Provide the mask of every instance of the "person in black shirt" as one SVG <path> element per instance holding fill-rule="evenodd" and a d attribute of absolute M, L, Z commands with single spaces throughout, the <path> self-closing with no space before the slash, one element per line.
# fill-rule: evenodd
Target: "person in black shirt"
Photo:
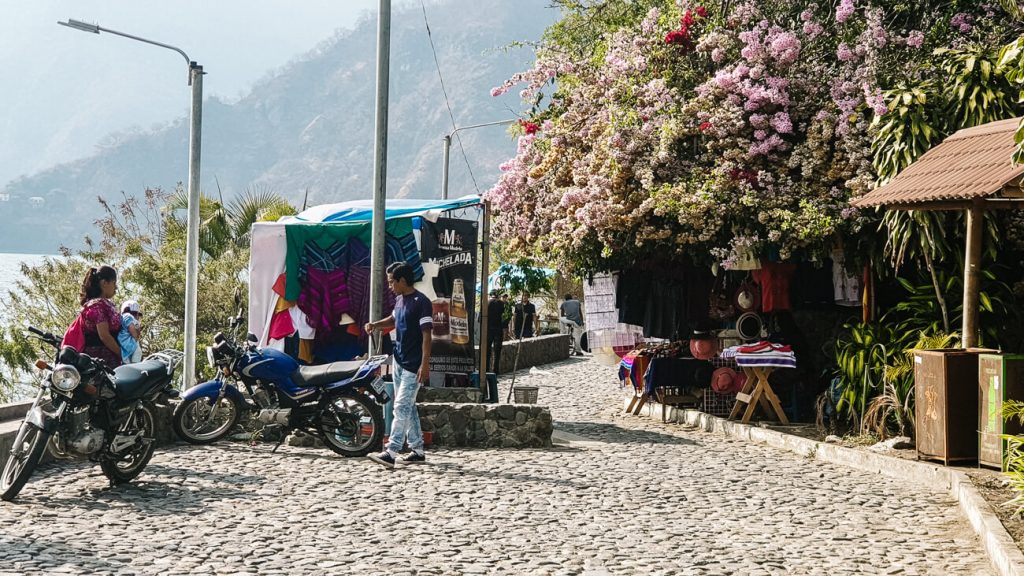
<path fill-rule="evenodd" d="M 505 332 L 507 332 L 508 320 L 504 318 L 507 303 L 503 300 L 504 294 L 497 290 L 489 300 L 487 310 L 488 314 L 487 351 L 489 371 L 495 374 L 499 373 L 503 341 Z"/>
<path fill-rule="evenodd" d="M 529 301 L 529 292 L 523 292 L 520 303 L 516 304 L 514 315 L 514 337 L 521 338 L 532 338 L 539 330 L 539 319 L 537 316 L 535 305 Z"/>

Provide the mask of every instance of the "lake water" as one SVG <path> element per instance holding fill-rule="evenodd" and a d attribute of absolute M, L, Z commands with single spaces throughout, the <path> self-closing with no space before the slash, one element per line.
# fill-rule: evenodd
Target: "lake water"
<path fill-rule="evenodd" d="M 8 291 L 16 289 L 16 281 L 22 278 L 20 270 L 21 264 L 37 265 L 43 262 L 45 255 L 0 253 L 0 302 L 6 302 Z M 32 388 L 21 386 L 14 393 L 14 400 L 29 399 L 34 392 Z M 6 322 L 0 312 L 0 321 Z M 0 311 L 5 310 L 6 306 L 0 306 Z"/>

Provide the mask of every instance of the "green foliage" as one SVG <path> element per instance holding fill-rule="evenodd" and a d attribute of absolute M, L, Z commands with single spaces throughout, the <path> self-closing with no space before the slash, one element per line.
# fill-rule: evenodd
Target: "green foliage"
<path fill-rule="evenodd" d="M 841 393 L 837 406 L 839 414 L 847 418 L 856 430 L 863 431 L 863 420 L 870 400 L 882 391 L 886 367 L 905 349 L 913 337 L 905 324 L 888 324 L 884 320 L 873 324 L 848 324 L 843 327 L 845 334 L 837 340 L 835 355 Z"/>
<path fill-rule="evenodd" d="M 1007 445 L 1005 460 L 1006 473 L 1011 489 L 1018 494 L 1016 496 L 1005 504 L 1015 508 L 1015 515 L 1024 515 L 1024 436 L 1018 435 L 1004 435 Z M 1024 402 L 1010 400 L 1003 404 L 1003 418 L 1007 421 L 1015 419 L 1024 425 Z"/>
<path fill-rule="evenodd" d="M 0 344 L 0 356 L 8 370 L 0 374 L 0 392 L 9 397 L 13 391 L 13 383 L 22 378 L 40 351 L 52 356 L 52 351 L 42 351 L 20 332 L 28 325 L 61 334 L 79 312 L 78 294 L 86 268 L 99 264 L 110 264 L 119 270 L 119 288 L 115 303 L 131 298 L 139 301 L 144 311 L 141 345 L 145 354 L 167 348 L 182 349 L 184 342 L 183 330 L 185 253 L 185 226 L 173 210 L 180 205 L 181 191 L 171 194 L 152 188 L 140 199 L 126 198 L 114 205 L 101 200 L 105 215 L 97 223 L 102 236 L 98 244 L 87 239 L 87 248 L 77 254 L 47 259 L 39 267 L 22 266 L 22 277 L 8 294 L 10 316 Z M 197 318 L 197 352 L 211 340 L 213 335 L 224 328 L 228 317 L 238 313 L 234 301 L 235 290 L 247 295 L 245 280 L 249 258 L 248 237 L 252 222 L 268 213 L 295 212 L 278 197 L 265 191 L 259 194 L 247 194 L 225 207 L 220 203 L 204 197 L 201 212 L 203 217 L 200 235 L 207 241 L 200 254 Z"/>
<path fill-rule="evenodd" d="M 542 294 L 551 290 L 551 281 L 547 272 L 541 267 L 537 266 L 535 262 L 528 258 L 519 258 L 511 266 L 506 264 L 499 268 L 498 279 L 501 285 L 514 297 L 524 292 L 535 294 Z"/>
<path fill-rule="evenodd" d="M 897 322 L 884 318 L 873 324 L 854 324 L 844 326 L 845 335 L 836 342 L 837 373 L 841 393 L 837 408 L 839 414 L 848 420 L 859 434 L 872 434 L 881 438 L 893 435 L 910 435 L 913 429 L 913 351 L 920 349 L 935 349 L 959 346 L 959 335 L 938 333 L 916 328 L 913 322 L 903 321 Z"/>

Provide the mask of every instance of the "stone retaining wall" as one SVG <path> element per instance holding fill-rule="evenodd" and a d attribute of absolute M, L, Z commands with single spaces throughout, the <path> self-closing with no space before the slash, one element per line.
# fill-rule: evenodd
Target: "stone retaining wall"
<path fill-rule="evenodd" d="M 492 366 L 491 371 L 499 374 L 512 372 L 515 362 L 518 348 L 519 359 L 517 369 L 521 369 L 548 364 L 567 359 L 570 355 L 571 337 L 567 334 L 550 334 L 532 338 L 523 339 L 520 347 L 518 340 L 507 340 L 503 344 L 501 364 L 496 372 Z M 488 363 L 493 365 L 493 358 L 489 358 Z M 476 348 L 479 354 L 479 347 Z"/>
<path fill-rule="evenodd" d="M 418 405 L 422 429 L 433 433 L 433 444 L 439 446 L 509 448 L 550 448 L 553 426 L 549 408 L 533 405 L 493 404 L 427 404 Z"/>
<path fill-rule="evenodd" d="M 431 387 L 420 387 L 417 397 L 417 403 L 481 403 L 483 395 L 479 388 L 467 387 L 451 387 L 447 388 Z"/>

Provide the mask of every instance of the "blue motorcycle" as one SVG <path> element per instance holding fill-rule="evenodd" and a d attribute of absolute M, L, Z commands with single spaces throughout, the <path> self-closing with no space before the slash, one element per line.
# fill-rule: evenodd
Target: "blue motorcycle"
<path fill-rule="evenodd" d="M 257 347 L 255 335 L 249 334 L 244 342 L 236 342 L 234 338 L 217 333 L 212 346 L 206 348 L 208 362 L 217 372 L 215 379 L 192 387 L 182 394 L 182 400 L 173 413 L 173 428 L 182 439 L 193 444 L 210 444 L 229 434 L 245 412 L 253 413 L 259 423 L 282 426 L 285 434 L 296 429 L 319 438 L 333 451 L 344 456 L 363 456 L 381 448 L 384 430 L 383 406 L 388 400 L 379 371 L 388 359 L 388 355 L 374 355 L 363 361 L 339 362 L 314 366 L 301 366 L 290 356 L 275 349 Z M 232 320 L 232 328 L 241 324 L 241 317 Z"/>

